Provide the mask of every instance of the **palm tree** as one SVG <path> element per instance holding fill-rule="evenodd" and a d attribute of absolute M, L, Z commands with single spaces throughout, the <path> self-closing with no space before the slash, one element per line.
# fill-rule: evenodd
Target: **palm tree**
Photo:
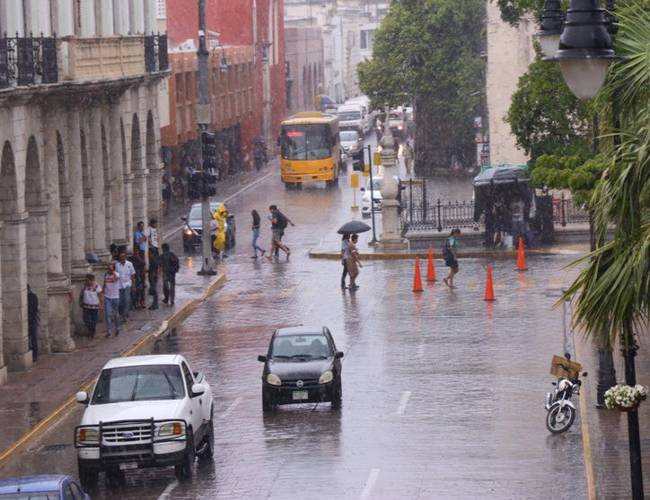
<path fill-rule="evenodd" d="M 629 2 L 620 12 L 616 40 L 616 51 L 623 59 L 612 68 L 609 79 L 596 104 L 612 126 L 606 136 L 611 143 L 608 149 L 609 167 L 594 193 L 591 203 L 594 215 L 595 240 L 600 243 L 596 249 L 577 263 L 585 265 L 566 294 L 566 298 L 575 300 L 575 321 L 591 335 L 597 346 L 613 345 L 618 341 L 624 355 L 626 384 L 637 385 L 634 360 L 638 347 L 635 338 L 640 329 L 647 326 L 650 310 L 650 12 L 639 1 L 633 5 Z M 643 496 L 638 412 L 628 412 L 628 426 L 632 480 L 636 499 Z M 616 227 L 614 240 L 606 241 L 607 230 L 612 223 Z"/>

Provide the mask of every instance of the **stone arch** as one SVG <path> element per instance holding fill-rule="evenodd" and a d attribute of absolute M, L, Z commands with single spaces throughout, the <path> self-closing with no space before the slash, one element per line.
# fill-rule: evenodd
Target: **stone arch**
<path fill-rule="evenodd" d="M 88 156 L 88 146 L 85 133 L 82 127 L 80 134 L 81 164 L 82 178 L 82 185 L 84 201 L 84 221 L 85 243 L 85 252 L 92 252 L 94 248 L 93 229 L 93 199 L 92 176 Z"/>
<path fill-rule="evenodd" d="M 32 134 L 28 140 L 26 157 L 25 202 L 27 209 L 43 206 L 45 199 L 43 184 L 44 179 L 42 174 L 38 146 L 35 138 Z"/>
<path fill-rule="evenodd" d="M 106 247 L 110 247 L 112 240 L 112 233 L 110 219 L 112 203 L 111 196 L 111 189 L 112 175 L 110 162 L 109 145 L 105 126 L 102 121 L 100 128 L 101 130 L 101 157 L 104 181 L 104 199 L 105 213 L 107 218 L 106 225 Z"/>
<path fill-rule="evenodd" d="M 148 213 L 149 217 L 154 217 L 160 220 L 162 199 L 161 194 L 161 179 L 162 171 L 160 167 L 159 157 L 156 145 L 156 131 L 154 121 L 153 114 L 150 110 L 147 115 L 145 151 L 146 151 L 146 161 L 148 173 L 147 178 Z"/>
<path fill-rule="evenodd" d="M 7 217 L 13 213 L 17 213 L 18 209 L 17 181 L 16 177 L 14 157 L 12 147 L 9 141 L 6 141 L 3 146 L 0 168 L 0 178 L 3 180 L 0 183 L 0 217 L 3 218 Z"/>
<path fill-rule="evenodd" d="M 147 215 L 147 197 L 146 172 L 143 161 L 139 119 L 137 113 L 132 116 L 131 133 L 131 171 L 133 175 L 132 193 L 133 217 L 133 227 L 139 221 L 146 221 Z"/>

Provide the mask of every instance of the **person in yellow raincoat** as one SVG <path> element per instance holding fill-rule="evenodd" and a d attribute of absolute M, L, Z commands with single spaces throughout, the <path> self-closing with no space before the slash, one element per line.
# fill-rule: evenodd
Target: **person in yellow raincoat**
<path fill-rule="evenodd" d="M 216 237 L 213 243 L 214 248 L 220 256 L 225 257 L 226 243 L 226 232 L 225 225 L 227 220 L 228 212 L 225 205 L 221 204 L 213 213 L 213 219 L 217 222 Z"/>

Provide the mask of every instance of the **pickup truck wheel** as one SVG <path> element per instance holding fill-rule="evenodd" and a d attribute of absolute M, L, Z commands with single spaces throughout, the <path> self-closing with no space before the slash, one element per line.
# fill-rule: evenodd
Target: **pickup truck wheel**
<path fill-rule="evenodd" d="M 182 462 L 176 465 L 175 466 L 175 474 L 178 480 L 182 480 L 191 479 L 193 474 L 193 467 L 195 459 L 195 451 L 192 432 L 191 429 L 188 432 L 188 437 L 186 449 Z"/>
<path fill-rule="evenodd" d="M 97 486 L 98 480 L 98 470 L 85 466 L 80 462 L 78 462 L 78 468 L 80 483 L 84 489 L 93 489 Z"/>
<path fill-rule="evenodd" d="M 214 452 L 214 428 L 212 414 L 209 422 L 204 442 L 204 448 L 202 452 L 199 456 L 199 459 L 203 461 L 208 461 L 212 460 Z"/>

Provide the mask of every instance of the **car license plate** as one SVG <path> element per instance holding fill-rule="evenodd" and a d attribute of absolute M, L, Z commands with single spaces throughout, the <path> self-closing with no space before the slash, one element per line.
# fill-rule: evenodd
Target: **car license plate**
<path fill-rule="evenodd" d="M 134 462 L 130 463 L 120 463 L 119 465 L 119 469 L 122 470 L 127 470 L 136 469 L 138 468 L 138 464 Z"/>
<path fill-rule="evenodd" d="M 308 391 L 293 391 L 293 392 L 292 396 L 293 400 L 307 400 L 308 398 Z"/>

